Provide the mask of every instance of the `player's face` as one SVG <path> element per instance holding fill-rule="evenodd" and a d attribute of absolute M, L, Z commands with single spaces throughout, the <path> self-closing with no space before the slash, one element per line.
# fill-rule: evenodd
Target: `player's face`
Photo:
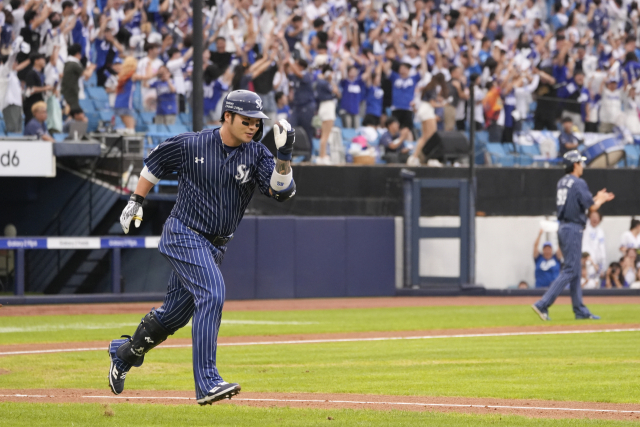
<path fill-rule="evenodd" d="M 584 169 L 584 163 L 582 162 L 578 163 L 575 163 L 574 166 L 574 170 L 576 173 L 578 177 L 582 176 Z"/>
<path fill-rule="evenodd" d="M 553 252 L 552 247 L 548 246 L 545 246 L 543 249 L 543 256 L 545 259 L 549 259 L 553 256 Z"/>
<path fill-rule="evenodd" d="M 260 125 L 261 119 L 248 117 L 238 114 L 236 114 L 234 119 L 232 119 L 231 126 L 231 132 L 234 137 L 240 140 L 244 143 L 251 142 L 254 136 L 259 129 Z"/>

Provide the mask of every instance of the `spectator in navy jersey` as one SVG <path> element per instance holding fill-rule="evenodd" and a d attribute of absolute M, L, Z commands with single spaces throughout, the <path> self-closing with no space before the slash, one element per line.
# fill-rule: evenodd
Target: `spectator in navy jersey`
<path fill-rule="evenodd" d="M 107 25 L 109 21 L 103 14 L 100 18 L 100 28 L 94 44 L 96 52 L 96 60 L 97 80 L 98 86 L 104 86 L 109 76 L 117 74 L 116 70 L 112 67 L 116 62 L 120 54 L 124 54 L 124 48 L 119 42 L 113 34 L 111 29 Z"/>
<path fill-rule="evenodd" d="M 311 123 L 312 119 L 316 112 L 316 104 L 313 86 L 313 75 L 307 70 L 308 64 L 304 59 L 299 59 L 291 64 L 290 69 L 291 73 L 290 78 L 294 90 L 292 102 L 291 101 L 292 111 L 290 123 L 294 128 L 298 126 L 302 127 L 310 140 L 315 137 L 315 131 Z"/>
<path fill-rule="evenodd" d="M 360 78 L 358 69 L 354 66 L 347 67 L 347 61 L 343 59 L 341 71 L 343 78 L 340 82 L 341 91 L 340 110 L 339 110 L 344 128 L 355 128 L 359 126 L 360 116 L 359 118 L 360 103 L 363 98 L 364 84 L 362 78 Z"/>
<path fill-rule="evenodd" d="M 384 147 L 384 152 L 383 159 L 388 163 L 405 163 L 409 156 L 409 149 L 405 145 L 405 141 L 408 141 L 412 139 L 411 131 L 407 128 L 400 129 L 399 121 L 394 117 L 387 118 L 386 126 L 387 130 L 380 138 L 380 146 Z"/>
<path fill-rule="evenodd" d="M 175 124 L 177 112 L 177 108 L 176 89 L 172 81 L 170 72 L 167 67 L 163 65 L 157 72 L 158 79 L 150 86 L 156 89 L 157 95 L 157 106 L 156 115 L 154 121 L 157 124 L 162 124 L 171 125 Z"/>
<path fill-rule="evenodd" d="M 560 135 L 558 136 L 558 140 L 560 147 L 558 156 L 561 158 L 566 152 L 577 149 L 581 141 L 573 134 L 573 130 L 574 124 L 570 117 L 563 117 L 562 120 L 562 129 Z"/>
<path fill-rule="evenodd" d="M 24 136 L 37 136 L 37 139 L 51 142 L 55 142 L 54 138 L 52 138 L 47 129 L 46 123 L 47 117 L 47 107 L 45 101 L 39 101 L 32 105 L 31 109 L 32 117 L 25 127 L 24 132 Z"/>

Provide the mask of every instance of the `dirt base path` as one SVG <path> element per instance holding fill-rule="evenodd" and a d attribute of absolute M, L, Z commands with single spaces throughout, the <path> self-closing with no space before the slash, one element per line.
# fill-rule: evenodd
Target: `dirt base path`
<path fill-rule="evenodd" d="M 243 392 L 231 400 L 218 403 L 259 407 L 288 407 L 322 409 L 345 409 L 396 410 L 455 412 L 471 414 L 493 414 L 516 415 L 534 418 L 569 418 L 640 421 L 640 404 L 617 404 L 590 402 L 577 402 L 484 398 L 365 395 L 353 394 L 279 393 Z M 192 391 L 137 391 L 125 390 L 122 395 L 115 396 L 108 390 L 57 389 L 53 390 L 41 389 L 20 390 L 8 389 L 0 389 L 0 402 L 52 403 L 97 403 L 108 404 L 119 403 L 196 405 Z"/>
<path fill-rule="evenodd" d="M 475 296 L 471 297 L 388 297 L 354 298 L 301 299 L 225 301 L 224 311 L 276 311 L 338 309 L 404 307 L 437 306 L 501 305 L 529 305 L 537 301 L 540 297 L 494 297 Z M 81 314 L 125 314 L 134 313 L 142 315 L 149 311 L 152 307 L 158 307 L 163 304 L 159 302 L 131 303 L 87 304 L 82 305 L 74 304 L 18 306 L 0 306 L 0 316 L 66 315 Z M 640 304 L 640 296 L 603 296 L 585 298 L 586 304 Z M 566 305 L 571 303 L 570 297 L 558 297 L 556 304 Z"/>
<path fill-rule="evenodd" d="M 464 338 L 482 336 L 508 336 L 538 334 L 556 334 L 603 331 L 640 331 L 640 324 L 603 324 L 590 322 L 578 325 L 544 325 L 513 327 L 474 328 L 470 329 L 451 329 L 404 331 L 333 333 L 274 335 L 219 337 L 218 346 L 282 344 L 326 343 L 330 342 L 405 339 L 426 339 L 442 337 L 453 338 L 457 337 Z M 106 350 L 109 342 L 103 341 L 89 341 L 87 342 L 38 343 L 22 344 L 0 345 L 0 357 L 28 354 Z M 192 342 L 190 338 L 171 338 L 161 344 L 159 348 L 169 348 L 190 347 Z"/>

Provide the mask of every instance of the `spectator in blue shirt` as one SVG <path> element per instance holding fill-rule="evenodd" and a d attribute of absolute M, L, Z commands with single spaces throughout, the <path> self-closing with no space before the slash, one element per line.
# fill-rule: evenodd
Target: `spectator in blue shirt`
<path fill-rule="evenodd" d="M 37 136 L 41 140 L 53 142 L 55 141 L 48 132 L 46 124 L 47 114 L 47 107 L 45 101 L 39 101 L 32 105 L 31 110 L 33 117 L 26 125 L 24 131 L 24 136 Z"/>
<path fill-rule="evenodd" d="M 340 82 L 341 91 L 340 112 L 344 128 L 355 128 L 359 126 L 360 117 L 359 116 L 360 103 L 363 99 L 364 85 L 362 78 L 360 78 L 358 69 L 354 66 L 346 67 L 346 61 L 343 61 L 342 72 L 343 79 Z"/>
<path fill-rule="evenodd" d="M 158 71 L 158 80 L 150 86 L 156 89 L 157 97 L 157 106 L 156 115 L 154 121 L 157 124 L 162 124 L 171 125 L 175 124 L 177 112 L 177 108 L 176 89 L 171 78 L 171 73 L 166 66 L 162 65 Z"/>
<path fill-rule="evenodd" d="M 563 117 L 562 120 L 562 129 L 558 138 L 559 143 L 560 147 L 558 156 L 561 158 L 566 152 L 577 149 L 581 141 L 573 134 L 573 127 L 574 125 L 572 119 L 569 117 Z"/>
<path fill-rule="evenodd" d="M 412 112 L 414 94 L 417 84 L 421 77 L 418 73 L 410 77 L 411 66 L 405 63 L 401 63 L 398 72 L 390 70 L 391 63 L 387 61 L 387 69 L 384 70 L 389 76 L 392 86 L 392 114 L 400 123 L 401 128 L 406 128 L 413 129 L 413 110 Z"/>
<path fill-rule="evenodd" d="M 561 266 L 560 257 L 561 257 L 560 250 L 554 255 L 552 245 L 549 241 L 543 244 L 542 254 L 538 249 L 543 231 L 541 229 L 534 244 L 534 249 L 533 254 L 535 265 L 535 287 L 537 288 L 548 287 L 556 278 L 559 274 Z"/>
<path fill-rule="evenodd" d="M 381 117 L 383 113 L 383 109 L 384 91 L 381 86 L 382 63 L 380 62 L 375 66 L 375 70 L 373 72 L 373 62 L 365 71 L 363 75 L 363 81 L 365 82 L 366 90 L 366 103 L 365 116 L 362 122 L 376 123 L 376 127 L 381 126 Z"/>

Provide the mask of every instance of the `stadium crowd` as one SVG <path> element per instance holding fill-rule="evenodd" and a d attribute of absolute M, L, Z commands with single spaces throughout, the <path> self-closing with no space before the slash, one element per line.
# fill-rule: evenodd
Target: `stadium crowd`
<path fill-rule="evenodd" d="M 619 251 L 615 254 L 607 256 L 605 245 L 605 234 L 601 225 L 602 219 L 602 214 L 597 211 L 590 213 L 583 235 L 582 246 L 582 271 L 581 286 L 585 289 L 608 288 L 629 288 L 640 289 L 640 259 L 638 255 L 640 250 L 640 220 L 632 218 L 629 229 L 620 236 L 620 242 Z M 562 254 L 559 248 L 553 253 L 554 244 L 549 241 L 540 244 L 544 232 L 541 228 L 534 243 L 533 256 L 535 267 L 535 288 L 548 288 L 559 274 L 562 262 Z M 529 288 L 527 282 L 520 282 L 525 285 L 518 287 Z M 615 261 L 607 263 L 612 257 Z"/>
<path fill-rule="evenodd" d="M 0 102 L 7 131 L 41 135 L 62 131 L 65 120 L 85 120 L 79 103 L 85 96 L 85 81 L 92 79 L 109 93 L 109 105 L 131 133 L 136 125 L 133 97 L 139 84 L 142 110 L 155 113 L 155 123 L 173 125 L 178 114 L 187 111 L 192 90 L 203 90 L 206 124 L 216 124 L 220 117 L 220 101 L 228 90 L 249 89 L 261 95 L 265 112 L 271 117 L 286 118 L 295 126 L 302 127 L 310 138 L 320 138 L 318 164 L 330 163 L 326 148 L 334 126 L 364 129 L 365 144 L 376 138 L 397 160 L 415 165 L 424 163 L 421 148 L 437 130 L 467 129 L 471 108 L 474 112 L 476 129 L 488 131 L 490 142 L 510 142 L 520 129 L 561 130 L 561 149 L 577 146 L 576 132 L 611 132 L 615 126 L 625 126 L 633 133 L 640 133 L 636 95 L 640 66 L 639 57 L 638 2 L 627 0 L 546 1 L 542 0 L 252 0 L 220 0 L 204 4 L 204 87 L 192 88 L 193 48 L 192 10 L 188 0 L 4 0 L 0 16 L 1 34 Z M 470 86 L 474 86 L 475 104 L 470 106 Z"/>

